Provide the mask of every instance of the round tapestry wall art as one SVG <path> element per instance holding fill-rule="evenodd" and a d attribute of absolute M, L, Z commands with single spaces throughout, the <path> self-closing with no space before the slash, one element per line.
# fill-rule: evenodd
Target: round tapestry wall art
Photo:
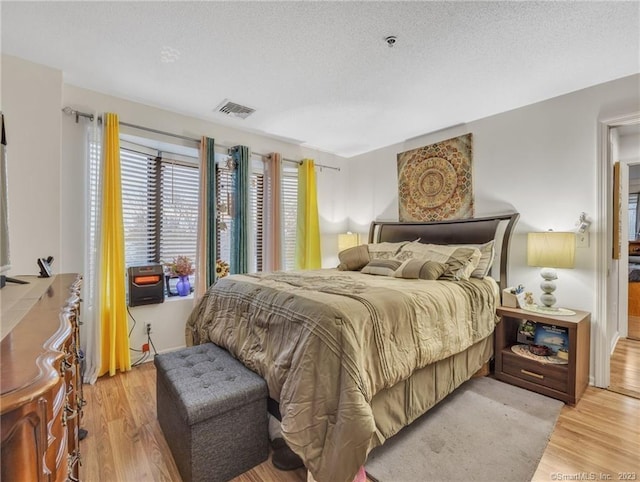
<path fill-rule="evenodd" d="M 399 216 L 400 221 L 433 221 L 469 218 L 473 216 L 472 172 L 471 168 L 472 148 L 472 133 L 466 135 L 398 154 Z"/>

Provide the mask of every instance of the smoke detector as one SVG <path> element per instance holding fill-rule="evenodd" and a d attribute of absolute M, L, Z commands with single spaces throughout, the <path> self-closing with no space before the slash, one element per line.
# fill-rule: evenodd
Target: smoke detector
<path fill-rule="evenodd" d="M 242 119 L 246 119 L 250 115 L 255 112 L 255 109 L 236 103 L 232 102 L 225 98 L 215 109 L 215 111 L 224 114 L 228 116 L 237 117 Z"/>
<path fill-rule="evenodd" d="M 390 36 L 388 36 L 384 39 L 390 48 L 394 47 L 395 44 L 397 40 L 397 37 L 392 35 Z"/>

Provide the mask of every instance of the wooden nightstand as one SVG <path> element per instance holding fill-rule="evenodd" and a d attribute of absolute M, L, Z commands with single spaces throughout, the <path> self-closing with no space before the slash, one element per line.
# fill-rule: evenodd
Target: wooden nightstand
<path fill-rule="evenodd" d="M 495 375 L 497 379 L 573 404 L 577 403 L 588 385 L 590 352 L 590 313 L 576 310 L 576 315 L 566 316 L 541 314 L 520 309 L 503 307 L 499 307 L 496 312 L 501 319 L 496 327 L 495 336 Z M 568 332 L 568 364 L 563 365 L 540 362 L 514 353 L 511 347 L 517 343 L 518 328 L 524 319 L 540 324 L 566 328 Z"/>

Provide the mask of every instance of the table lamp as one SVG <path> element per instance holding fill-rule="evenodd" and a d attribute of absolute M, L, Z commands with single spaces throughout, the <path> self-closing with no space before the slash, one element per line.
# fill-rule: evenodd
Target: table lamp
<path fill-rule="evenodd" d="M 360 244 L 359 233 L 346 232 L 348 233 L 338 234 L 338 251 L 340 252 L 352 247 L 358 246 Z"/>
<path fill-rule="evenodd" d="M 553 293 L 556 289 L 555 281 L 557 278 L 556 268 L 574 268 L 576 238 L 574 232 L 560 232 L 548 231 L 546 232 L 538 232 L 528 233 L 527 248 L 527 262 L 529 266 L 542 267 L 540 273 L 544 281 L 540 285 L 543 292 L 540 298 L 545 310 L 552 312 L 561 310 L 553 306 L 557 300 Z"/>

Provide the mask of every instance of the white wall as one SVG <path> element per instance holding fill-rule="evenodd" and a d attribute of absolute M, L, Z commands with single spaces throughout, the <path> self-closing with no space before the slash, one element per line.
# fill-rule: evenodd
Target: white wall
<path fill-rule="evenodd" d="M 618 140 L 619 146 L 619 151 L 618 156 L 620 161 L 629 162 L 640 162 L 640 134 L 630 134 L 628 135 L 621 135 Z M 640 168 L 636 165 L 634 171 L 635 174 L 630 176 L 632 179 L 636 179 L 640 178 Z"/>
<path fill-rule="evenodd" d="M 121 121 L 195 138 L 205 135 L 215 138 L 216 143 L 227 145 L 243 144 L 260 153 L 277 152 L 290 159 L 312 158 L 324 165 L 342 167 L 345 160 L 337 156 L 198 119 L 64 84 L 62 72 L 2 54 L 2 108 L 6 116 L 8 141 L 10 226 L 13 268 L 11 274 L 38 274 L 35 258 L 50 255 L 55 257 L 54 272 L 84 272 L 85 224 L 86 201 L 85 196 L 85 137 L 88 121 L 82 118 L 77 125 L 74 117 L 62 114 L 61 107 L 68 106 L 80 111 L 91 113 L 116 112 Z M 346 199 L 347 170 L 317 169 L 318 197 L 324 268 L 337 266 L 337 233 L 347 230 Z M 158 351 L 162 352 L 184 344 L 184 323 L 193 306 L 193 298 L 173 299 L 162 304 L 130 308 L 138 323 L 131 337 L 131 346 L 138 349 L 146 340 L 143 327 L 146 322 L 152 323 L 152 338 Z M 130 131 L 140 136 L 153 136 L 140 131 Z"/>
<path fill-rule="evenodd" d="M 39 274 L 36 258 L 51 256 L 55 257 L 54 270 L 60 273 L 61 263 L 61 235 L 60 212 L 61 174 L 61 114 L 62 72 L 13 57 L 2 55 L 2 109 L 5 115 L 7 142 L 7 159 L 8 163 L 10 244 L 12 268 L 9 275 L 28 274 Z"/>
<path fill-rule="evenodd" d="M 526 266 L 526 232 L 543 230 L 573 230 L 582 211 L 594 220 L 596 215 L 597 119 L 640 110 L 639 75 L 635 75 L 427 135 L 352 158 L 349 162 L 349 225 L 352 230 L 365 233 L 371 219 L 398 220 L 398 211 L 396 154 L 470 132 L 473 136 L 473 173 L 476 217 L 515 210 L 522 214 L 514 234 L 510 260 L 509 279 L 512 284 L 522 283 L 538 297 L 541 292 L 539 288 L 539 269 Z M 591 311 L 595 308 L 596 254 L 593 240 L 589 248 L 577 249 L 575 270 L 561 270 L 557 284 L 558 305 Z"/>

